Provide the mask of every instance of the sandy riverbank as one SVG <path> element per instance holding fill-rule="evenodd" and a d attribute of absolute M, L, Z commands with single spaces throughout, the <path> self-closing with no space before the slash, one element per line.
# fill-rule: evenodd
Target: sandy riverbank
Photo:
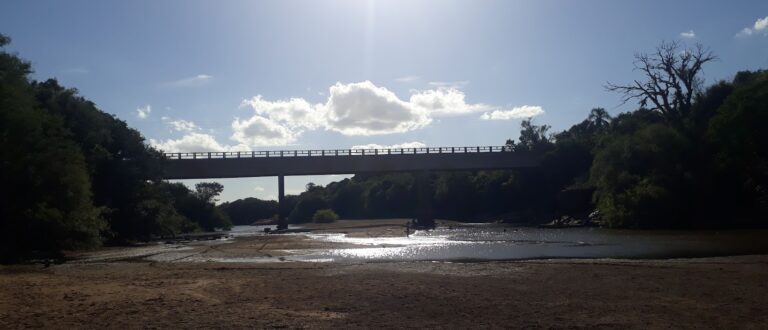
<path fill-rule="evenodd" d="M 439 327 L 462 328 L 493 327 L 531 328 L 766 328 L 768 322 L 768 256 L 752 256 L 654 261 L 586 260 L 553 260 L 514 262 L 454 263 L 419 262 L 366 264 L 273 262 L 267 263 L 153 262 L 120 249 L 109 249 L 99 252 L 113 257 L 51 266 L 0 266 L 0 328 L 34 327 L 73 328 L 216 327 L 220 328 L 307 327 L 334 328 L 365 327 Z M 329 248 L 333 243 L 304 239 L 300 236 L 266 236 L 237 239 L 234 243 L 216 245 L 194 244 L 183 251 L 209 255 L 270 255 L 278 259 L 282 249 Z M 323 228 L 330 232 L 346 232 L 352 235 L 402 235 L 400 222 L 341 222 Z"/>

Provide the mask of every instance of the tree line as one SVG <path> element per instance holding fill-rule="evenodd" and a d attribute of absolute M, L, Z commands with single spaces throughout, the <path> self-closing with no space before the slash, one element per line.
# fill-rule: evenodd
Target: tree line
<path fill-rule="evenodd" d="M 172 184 L 162 180 L 162 154 L 147 145 L 140 133 L 119 119 L 98 109 L 94 103 L 78 95 L 77 89 L 63 87 L 54 79 L 36 81 L 31 79 L 32 66 L 15 54 L 2 50 L 0 56 L 0 202 L 0 261 L 15 261 L 30 258 L 55 256 L 65 250 L 92 248 L 105 243 L 119 244 L 198 230 L 211 230 L 230 227 L 229 218 L 214 205 L 216 197 L 224 189 L 219 183 L 200 183 L 193 192 L 182 184 Z M 11 38 L 0 34 L 0 47 L 6 46 Z"/>
<path fill-rule="evenodd" d="M 704 87 L 701 75 L 703 66 L 717 58 L 702 46 L 687 48 L 673 42 L 661 44 L 653 53 L 636 55 L 636 68 L 645 78 L 625 85 L 608 83 L 606 89 L 622 93 L 625 102 L 638 101 L 638 109 L 611 117 L 604 108 L 593 108 L 584 120 L 561 132 L 551 133 L 549 125 L 536 125 L 530 120 L 522 121 L 519 139 L 505 142 L 512 150 L 539 153 L 543 160 L 539 167 L 504 171 L 449 172 L 430 174 L 433 210 L 436 217 L 466 221 L 546 222 L 561 216 L 585 217 L 596 210 L 604 226 L 627 228 L 725 228 L 765 226 L 768 214 L 768 131 L 763 127 L 768 121 L 768 71 L 738 72 L 733 79 Z M 304 193 L 289 198 L 289 221 L 295 223 L 309 221 L 317 210 L 331 209 L 346 219 L 372 218 L 413 217 L 418 208 L 416 178 L 413 173 L 362 174 L 323 186 L 309 185 Z"/>

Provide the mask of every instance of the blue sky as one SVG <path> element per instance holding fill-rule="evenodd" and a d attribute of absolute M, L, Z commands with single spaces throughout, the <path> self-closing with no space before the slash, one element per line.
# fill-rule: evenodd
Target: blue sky
<path fill-rule="evenodd" d="M 698 42 L 712 49 L 720 59 L 705 68 L 707 82 L 730 78 L 738 70 L 768 68 L 768 1 L 429 1 L 178 1 L 5 1 L 0 4 L 0 32 L 11 36 L 14 42 L 8 47 L 33 63 L 36 79 L 55 77 L 66 86 L 74 87 L 103 110 L 124 119 L 154 144 L 169 151 L 345 148 L 367 145 L 424 145 L 433 146 L 498 145 L 518 135 L 520 119 L 533 115 L 536 123 L 552 125 L 555 132 L 583 120 L 592 107 L 604 107 L 614 114 L 632 109 L 633 105 L 620 106 L 619 96 L 604 90 L 605 81 L 625 82 L 638 77 L 632 70 L 633 53 L 651 50 L 663 40 L 679 40 L 690 45 Z M 226 186 L 222 201 L 249 196 L 275 198 L 277 181 L 273 178 L 219 180 Z M 308 181 L 324 184 L 342 177 L 299 177 L 287 179 L 287 192 L 299 193 Z"/>

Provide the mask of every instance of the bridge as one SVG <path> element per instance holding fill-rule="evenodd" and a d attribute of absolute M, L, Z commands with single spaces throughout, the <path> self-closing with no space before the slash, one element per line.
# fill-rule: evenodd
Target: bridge
<path fill-rule="evenodd" d="M 286 212 L 284 208 L 284 176 L 403 172 L 419 172 L 418 181 L 420 195 L 426 196 L 429 192 L 425 183 L 427 176 L 422 174 L 432 171 L 460 171 L 493 170 L 534 167 L 539 165 L 539 157 L 528 153 L 516 152 L 505 146 L 465 147 L 366 149 L 298 150 L 231 152 L 204 152 L 164 153 L 166 158 L 164 171 L 166 179 L 198 179 L 278 176 L 279 229 L 287 227 Z M 416 218 L 419 224 L 427 225 L 433 222 L 426 197 L 422 198 L 424 211 Z"/>

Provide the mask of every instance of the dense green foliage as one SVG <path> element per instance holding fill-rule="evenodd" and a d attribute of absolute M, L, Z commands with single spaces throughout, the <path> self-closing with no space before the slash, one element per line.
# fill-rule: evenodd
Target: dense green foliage
<path fill-rule="evenodd" d="M 146 145 L 140 132 L 128 127 L 126 123 L 98 109 L 95 104 L 78 95 L 77 90 L 61 87 L 56 80 L 30 81 L 31 66 L 16 55 L 0 51 L 0 183 L 4 188 L 0 194 L 0 259 L 6 261 L 57 255 L 61 250 L 96 247 L 105 242 L 122 242 L 201 229 L 228 228 L 229 219 L 214 206 L 214 199 L 221 191 L 220 184 L 210 183 L 193 192 L 180 185 L 171 185 L 161 181 L 161 153 Z M 0 48 L 11 40 L 0 34 Z"/>
<path fill-rule="evenodd" d="M 339 217 L 333 210 L 329 209 L 323 209 L 316 211 L 311 220 L 315 223 L 331 223 L 336 221 L 340 218 Z"/>
<path fill-rule="evenodd" d="M 0 161 L 0 204 L 0 259 L 8 260 L 29 257 L 34 250 L 49 251 L 97 246 L 100 242 L 99 233 L 106 226 L 102 217 L 103 210 L 94 205 L 90 188 L 91 183 L 82 153 L 74 142 L 61 117 L 41 109 L 34 96 L 34 88 L 28 82 L 26 77 L 30 72 L 30 66 L 12 54 L 0 52 Z M 0 40 L 0 46 L 4 46 L 9 40 L 3 36 Z"/>

